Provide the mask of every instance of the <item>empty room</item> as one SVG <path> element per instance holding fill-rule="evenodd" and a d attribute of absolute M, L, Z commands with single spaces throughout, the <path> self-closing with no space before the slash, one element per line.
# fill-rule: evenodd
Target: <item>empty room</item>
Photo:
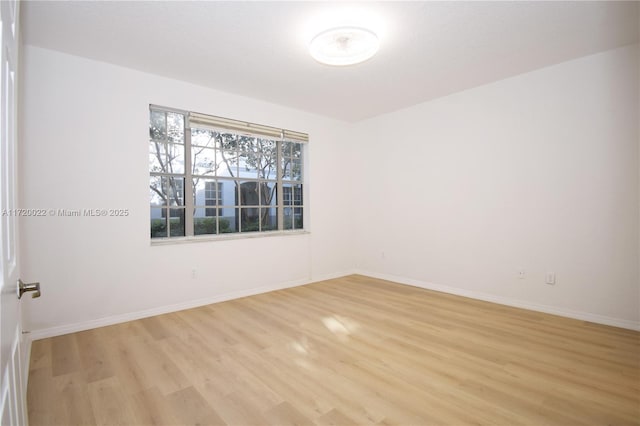
<path fill-rule="evenodd" d="M 534 425 L 640 425 L 640 1 L 518 2 L 25 1 L 0 1 L 2 53 L 0 96 L 0 277 L 0 423 L 4 425 Z"/>

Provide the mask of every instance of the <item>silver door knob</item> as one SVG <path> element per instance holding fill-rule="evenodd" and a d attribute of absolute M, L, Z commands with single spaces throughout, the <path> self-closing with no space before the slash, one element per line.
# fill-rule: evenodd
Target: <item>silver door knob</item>
<path fill-rule="evenodd" d="M 37 283 L 24 283 L 19 278 L 18 283 L 18 299 L 22 299 L 21 298 L 25 292 L 34 292 L 31 298 L 36 298 L 41 296 L 40 287 L 40 283 L 36 282 Z"/>

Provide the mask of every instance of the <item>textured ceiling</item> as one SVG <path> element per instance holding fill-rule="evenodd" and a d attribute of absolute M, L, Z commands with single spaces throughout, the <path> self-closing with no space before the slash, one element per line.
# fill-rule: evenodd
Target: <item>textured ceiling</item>
<path fill-rule="evenodd" d="M 636 42 L 639 37 L 638 2 L 632 2 L 245 2 L 29 2 L 22 2 L 22 28 L 25 43 L 111 63 L 263 100 L 347 121 L 356 121 L 560 62 Z M 350 67 L 330 67 L 316 63 L 308 54 L 306 46 L 313 34 L 331 26 L 344 24 L 365 25 L 378 32 L 381 39 L 381 49 L 375 57 L 365 63 Z"/>

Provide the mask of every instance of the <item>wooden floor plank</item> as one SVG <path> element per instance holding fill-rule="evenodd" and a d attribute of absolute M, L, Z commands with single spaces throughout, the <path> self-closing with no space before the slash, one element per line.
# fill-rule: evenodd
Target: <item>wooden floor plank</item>
<path fill-rule="evenodd" d="M 271 422 L 269 423 L 283 426 L 300 426 L 313 425 L 313 422 L 302 414 L 292 405 L 286 401 L 268 410 L 265 414 Z"/>
<path fill-rule="evenodd" d="M 351 276 L 33 342 L 28 390 L 28 408 L 30 425 L 83 424 L 220 424 L 245 426 L 256 425 L 424 425 L 505 424 L 514 425 L 599 425 L 603 424 L 640 425 L 640 333 L 426 290 L 362 276 Z"/>
<path fill-rule="evenodd" d="M 31 424 L 48 425 L 69 425 L 71 422 L 67 408 L 60 390 L 55 388 L 50 366 L 30 370 L 29 376 L 27 402 L 28 410 L 28 416 Z"/>
<path fill-rule="evenodd" d="M 131 407 L 129 401 L 129 397 L 125 389 L 119 382 L 117 376 L 93 382 L 88 384 L 88 395 L 95 419 L 95 425 L 131 425 L 136 424 L 137 420 Z M 78 419 L 71 419 L 70 424 L 84 424 Z M 36 419 L 30 419 L 31 423 L 39 424 Z"/>
<path fill-rule="evenodd" d="M 79 358 L 82 364 L 82 368 L 86 376 L 86 381 L 91 382 L 108 378 L 115 374 L 111 365 L 111 361 L 106 352 L 103 339 L 93 330 L 89 330 L 74 334 L 78 348 L 79 354 Z"/>
<path fill-rule="evenodd" d="M 29 368 L 32 369 L 47 368 L 51 368 L 52 364 L 52 358 L 51 343 L 53 339 L 43 339 L 32 342 L 31 349 L 30 364 Z"/>
<path fill-rule="evenodd" d="M 80 367 L 80 363 L 79 354 L 74 335 L 69 334 L 55 337 L 51 339 L 52 374 L 55 376 L 67 374 L 77 371 Z"/>
<path fill-rule="evenodd" d="M 71 374 L 54 377 L 54 383 L 56 388 L 56 392 L 60 395 L 69 417 L 71 419 L 78 424 L 95 424 L 96 422 L 91 404 L 88 395 L 88 389 L 87 382 L 84 375 L 81 371 Z"/>
<path fill-rule="evenodd" d="M 169 404 L 173 411 L 174 415 L 178 420 L 179 424 L 199 425 L 203 426 L 208 425 L 220 425 L 225 426 L 226 424 L 212 408 L 209 404 L 193 386 L 176 392 L 167 397 Z"/>
<path fill-rule="evenodd" d="M 132 395 L 131 400 L 132 409 L 136 420 L 136 424 L 147 425 L 172 425 L 178 423 L 178 419 L 174 416 L 173 411 L 169 406 L 168 400 L 161 393 L 158 389 L 154 387 Z"/>
<path fill-rule="evenodd" d="M 318 418 L 317 423 L 323 426 L 334 426 L 353 425 L 358 423 L 356 421 L 348 417 L 340 411 L 334 408 L 329 411 Z"/>

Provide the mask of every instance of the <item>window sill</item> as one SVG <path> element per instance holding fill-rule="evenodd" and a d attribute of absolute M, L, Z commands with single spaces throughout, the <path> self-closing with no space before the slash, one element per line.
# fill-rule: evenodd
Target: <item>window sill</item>
<path fill-rule="evenodd" d="M 180 244 L 219 241 L 237 240 L 244 239 L 263 238 L 283 236 L 301 235 L 310 234 L 310 232 L 305 230 L 295 230 L 291 231 L 278 231 L 258 233 L 236 233 L 212 235 L 193 236 L 185 237 L 161 238 L 151 239 L 150 244 L 152 246 L 158 246 Z"/>

